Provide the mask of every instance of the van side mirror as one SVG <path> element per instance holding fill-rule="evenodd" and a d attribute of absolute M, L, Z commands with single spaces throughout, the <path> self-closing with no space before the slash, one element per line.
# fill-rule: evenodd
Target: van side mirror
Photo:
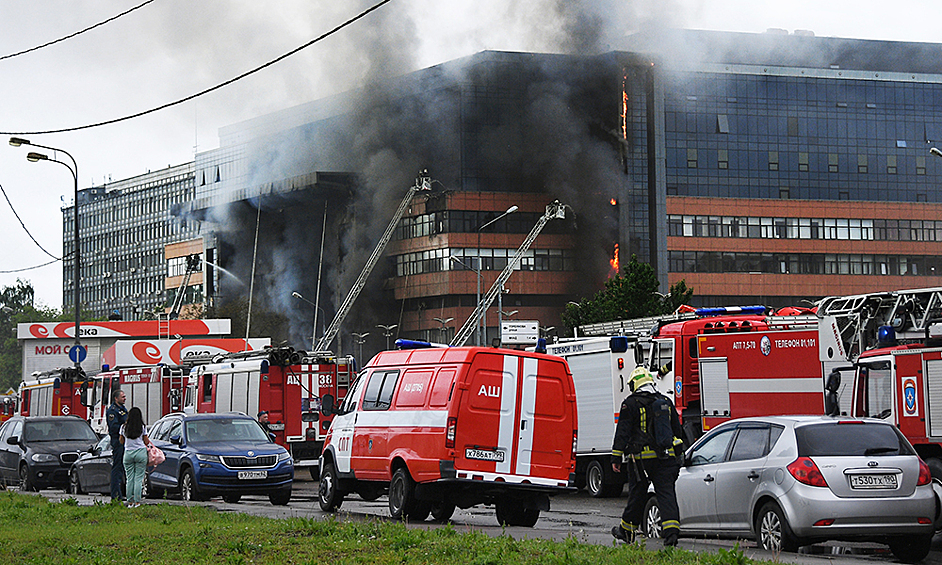
<path fill-rule="evenodd" d="M 835 416 L 839 414 L 840 410 L 838 392 L 840 387 L 841 379 L 840 371 L 834 370 L 828 376 L 825 387 L 825 415 L 830 416 Z"/>
<path fill-rule="evenodd" d="M 19 443 L 19 437 L 15 436 L 12 436 L 7 439 L 7 443 L 11 445 L 18 445 Z"/>
<path fill-rule="evenodd" d="M 326 394 L 321 397 L 321 414 L 325 416 L 330 416 L 337 413 L 334 409 L 334 396 L 330 394 Z"/>
<path fill-rule="evenodd" d="M 89 407 L 90 405 L 88 394 L 89 383 L 87 380 L 82 382 L 80 386 L 80 403 L 82 406 Z"/>

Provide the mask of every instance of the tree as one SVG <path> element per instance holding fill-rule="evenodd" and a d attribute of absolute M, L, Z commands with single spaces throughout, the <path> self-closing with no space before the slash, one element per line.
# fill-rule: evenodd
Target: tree
<path fill-rule="evenodd" d="M 664 295 L 657 291 L 659 284 L 655 271 L 649 264 L 638 261 L 633 254 L 628 264 L 623 266 L 622 273 L 605 281 L 605 288 L 597 293 L 593 298 L 584 299 L 577 304 L 569 303 L 561 316 L 562 323 L 571 328 L 579 325 L 652 316 L 672 313 L 681 305 L 688 303 L 693 294 L 693 290 L 688 288 L 683 280 L 671 286 L 668 294 Z"/>
<path fill-rule="evenodd" d="M 30 282 L 17 279 L 16 285 L 5 287 L 0 291 L 0 394 L 10 388 L 16 389 L 23 378 L 22 371 L 23 362 L 22 355 L 22 348 L 17 338 L 16 328 L 18 323 L 61 321 L 72 319 L 58 310 L 34 304 L 35 292 Z"/>

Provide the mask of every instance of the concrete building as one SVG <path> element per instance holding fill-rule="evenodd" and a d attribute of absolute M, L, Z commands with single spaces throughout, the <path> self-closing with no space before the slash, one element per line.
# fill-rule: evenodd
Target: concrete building
<path fill-rule="evenodd" d="M 446 341 L 471 313 L 477 298 L 477 261 L 485 290 L 549 202 L 558 199 L 572 209 L 566 221 L 548 225 L 506 287 L 503 309 L 552 327 L 567 302 L 595 294 L 611 271 L 610 261 L 634 256 L 655 266 L 663 291 L 681 279 L 694 289 L 694 305 L 761 304 L 783 306 L 830 295 L 942 285 L 939 245 L 942 235 L 941 163 L 928 150 L 942 135 L 942 45 L 821 38 L 807 33 L 737 34 L 687 31 L 630 38 L 624 49 L 595 56 L 486 52 L 222 129 L 219 148 L 198 154 L 192 167 L 193 197 L 181 217 L 204 224 L 203 249 L 215 259 L 205 273 L 206 297 L 227 300 L 252 292 L 260 307 L 286 316 L 293 344 L 301 346 L 329 322 L 419 169 L 429 169 L 435 191 L 416 197 L 333 349 L 352 350 L 351 333 L 368 334 L 367 352 L 384 346 L 382 326 L 396 325 L 395 335 Z M 478 228 L 512 206 L 520 209 L 481 232 Z M 488 312 L 488 341 L 496 336 L 497 311 Z M 315 306 L 291 298 L 298 291 Z"/>

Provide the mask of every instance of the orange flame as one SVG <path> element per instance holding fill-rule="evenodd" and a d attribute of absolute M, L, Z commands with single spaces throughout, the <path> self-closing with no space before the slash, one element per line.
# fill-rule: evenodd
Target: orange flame
<path fill-rule="evenodd" d="M 617 276 L 619 272 L 619 245 L 616 243 L 614 246 L 614 250 L 612 259 L 610 261 L 610 270 L 609 277 Z"/>
<path fill-rule="evenodd" d="M 616 206 L 617 204 L 617 200 L 615 198 L 611 198 L 610 203 L 612 206 Z"/>

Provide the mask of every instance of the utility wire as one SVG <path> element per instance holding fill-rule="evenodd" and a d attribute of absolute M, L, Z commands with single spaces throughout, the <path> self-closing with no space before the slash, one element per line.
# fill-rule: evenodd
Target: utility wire
<path fill-rule="evenodd" d="M 61 260 L 63 258 L 57 257 L 49 252 L 35 239 L 27 228 L 10 201 L 1 184 L 0 189 L 7 203 L 26 233 L 35 244 L 45 253 L 57 261 Z"/>
<path fill-rule="evenodd" d="M 156 0 L 146 0 L 146 1 L 132 8 L 103 21 L 86 28 L 63 37 L 28 49 L 2 56 L 0 56 L 0 60 L 4 60 L 35 51 L 72 38 L 115 20 L 136 10 Z"/>
<path fill-rule="evenodd" d="M 20 269 L 10 270 L 6 270 L 0 271 L 0 274 L 10 274 L 28 271 L 41 268 L 50 265 L 62 260 L 60 259 L 55 259 L 57 260 L 50 261 L 46 263 L 30 267 Z"/>
<path fill-rule="evenodd" d="M 40 131 L 1 132 L 0 135 L 40 135 L 78 131 L 121 122 L 144 116 L 194 99 L 222 88 L 258 72 L 279 62 L 321 41 L 361 19 L 393 0 L 383 0 L 378 3 L 327 32 L 300 46 L 268 62 L 217 85 L 175 101 L 147 110 L 123 117 L 75 127 Z"/>

